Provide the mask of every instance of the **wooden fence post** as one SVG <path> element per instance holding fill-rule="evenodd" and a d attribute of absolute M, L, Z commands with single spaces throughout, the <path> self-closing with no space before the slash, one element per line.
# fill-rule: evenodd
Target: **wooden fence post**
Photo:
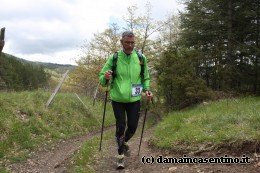
<path fill-rule="evenodd" d="M 3 48 L 5 44 L 5 40 L 4 42 L 5 36 L 5 27 L 3 28 L 1 28 L 0 37 L 0 55 L 1 55 Z"/>
<path fill-rule="evenodd" d="M 61 81 L 60 82 L 51 96 L 46 104 L 46 107 L 48 107 L 56 95 L 61 86 L 65 80 L 66 77 L 69 71 L 68 69 L 65 74 L 64 72 L 64 74 Z"/>

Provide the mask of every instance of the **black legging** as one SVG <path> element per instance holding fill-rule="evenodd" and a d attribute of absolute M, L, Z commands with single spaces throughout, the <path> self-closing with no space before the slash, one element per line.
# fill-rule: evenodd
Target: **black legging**
<path fill-rule="evenodd" d="M 140 113 L 140 100 L 135 102 L 129 103 L 121 103 L 113 101 L 112 100 L 112 105 L 114 113 L 116 120 L 116 137 L 118 145 L 118 154 L 122 154 L 123 152 L 123 142 L 127 142 L 134 134 L 137 128 L 138 124 L 139 117 Z M 125 112 L 127 116 L 127 130 L 125 130 L 126 126 L 126 119 Z"/>

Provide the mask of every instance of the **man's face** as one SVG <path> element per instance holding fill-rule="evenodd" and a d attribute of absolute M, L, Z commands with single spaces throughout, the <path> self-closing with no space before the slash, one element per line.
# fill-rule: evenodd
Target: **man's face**
<path fill-rule="evenodd" d="M 121 38 L 121 43 L 123 47 L 124 52 L 129 55 L 130 54 L 132 53 L 133 49 L 134 49 L 135 41 L 134 37 L 130 37 L 126 36 L 122 39 Z"/>

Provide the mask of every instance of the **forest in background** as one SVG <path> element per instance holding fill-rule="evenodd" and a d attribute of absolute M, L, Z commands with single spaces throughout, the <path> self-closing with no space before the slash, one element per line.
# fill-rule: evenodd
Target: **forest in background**
<path fill-rule="evenodd" d="M 48 77 L 43 68 L 43 67 L 39 66 L 35 66 L 31 64 L 18 61 L 16 58 L 10 55 L 2 53 L 0 57 L 0 90 L 16 91 L 27 90 L 32 90 L 44 87 L 46 85 Z"/>
<path fill-rule="evenodd" d="M 77 90 L 81 90 L 91 97 L 94 89 L 98 86 L 98 75 L 106 60 L 115 51 L 120 49 L 120 41 L 121 33 L 126 30 L 130 30 L 135 33 L 136 43 L 135 47 L 146 55 L 148 60 L 151 77 L 152 90 L 160 101 L 167 107 L 171 109 L 178 109 L 201 102 L 206 99 L 217 99 L 221 97 L 230 97 L 239 95 L 250 94 L 259 95 L 260 79 L 259 75 L 260 71 L 259 61 L 260 51 L 259 44 L 260 38 L 259 34 L 260 28 L 260 2 L 257 0 L 239 0 L 235 1 L 229 0 L 185 0 L 186 9 L 178 14 L 169 14 L 163 21 L 157 21 L 151 17 L 152 11 L 152 5 L 148 2 L 145 7 L 135 6 L 128 7 L 126 14 L 122 17 L 125 23 L 125 27 L 120 26 L 116 23 L 111 24 L 104 32 L 95 33 L 93 39 L 85 42 L 82 49 L 85 54 L 78 62 L 78 66 L 75 71 L 73 77 L 74 82 L 80 86 Z M 97 97 L 102 97 L 103 92 L 98 92 Z"/>
<path fill-rule="evenodd" d="M 235 1 L 229 0 L 225 1 L 219 0 L 185 0 L 185 10 L 176 14 L 168 14 L 164 20 L 158 21 L 151 17 L 152 11 L 152 5 L 148 2 L 145 7 L 135 6 L 127 7 L 126 14 L 122 14 L 122 18 L 126 26 L 120 26 L 116 23 L 112 23 L 109 27 L 102 32 L 94 33 L 93 39 L 85 41 L 81 48 L 84 54 L 77 62 L 77 66 L 73 67 L 69 75 L 68 86 L 69 91 L 83 93 L 92 98 L 98 86 L 98 75 L 106 60 L 111 54 L 121 48 L 120 41 L 121 33 L 126 30 L 131 30 L 135 33 L 136 43 L 135 47 L 148 57 L 149 70 L 151 75 L 151 86 L 157 101 L 170 109 L 180 109 L 203 101 L 209 99 L 215 99 L 240 95 L 259 95 L 260 87 L 260 72 L 259 57 L 260 53 L 259 42 L 260 38 L 259 34 L 260 28 L 260 2 L 256 0 L 239 0 Z M 46 64 L 49 68 L 44 67 L 44 64 L 36 65 L 13 60 L 11 55 L 2 54 L 0 68 L 0 86 L 1 90 L 31 90 L 42 88 L 55 87 L 54 81 L 50 76 L 56 76 L 56 81 L 61 73 L 72 67 L 64 67 L 61 71 L 53 73 L 52 68 L 59 69 Z M 99 86 L 96 97 L 102 99 L 104 95 L 104 89 Z"/>
<path fill-rule="evenodd" d="M 0 54 L 0 91 L 14 91 L 35 90 L 40 89 L 49 90 L 55 88 L 62 74 L 69 70 L 73 72 L 75 66 L 71 65 L 65 65 L 49 63 L 37 62 L 28 61 L 5 53 Z"/>

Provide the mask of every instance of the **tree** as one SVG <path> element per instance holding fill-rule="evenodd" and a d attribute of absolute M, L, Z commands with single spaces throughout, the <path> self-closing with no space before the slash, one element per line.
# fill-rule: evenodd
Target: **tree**
<path fill-rule="evenodd" d="M 120 29 L 118 25 L 114 23 L 109 26 L 111 27 L 107 29 L 103 32 L 94 34 L 94 38 L 88 43 L 81 48 L 83 49 L 87 49 L 87 55 L 89 55 L 88 59 L 89 58 L 105 58 L 109 56 L 111 54 L 116 51 L 120 48 L 120 44 L 119 40 L 120 36 L 119 29 Z"/>
<path fill-rule="evenodd" d="M 106 60 L 109 55 L 118 50 L 119 50 L 120 46 L 119 39 L 120 37 L 119 28 L 116 24 L 112 24 L 109 29 L 107 29 L 103 32 L 94 34 L 94 38 L 89 42 L 82 46 L 82 50 L 86 54 L 80 58 L 81 59 L 77 61 L 78 66 L 74 72 L 71 76 L 71 84 L 75 86 L 79 92 L 83 92 L 85 94 L 89 96 L 93 96 L 95 90 L 99 82 L 98 75 Z"/>
<path fill-rule="evenodd" d="M 259 41 L 259 13 L 259 2 L 255 0 L 246 1 L 240 0 L 235 1 L 229 0 L 225 1 L 219 0 L 192 0 L 187 2 L 186 12 L 182 14 L 182 21 L 181 23 L 182 31 L 180 43 L 185 47 L 196 49 L 202 52 L 197 75 L 202 76 L 209 86 L 215 90 L 236 90 L 237 92 L 246 91 L 257 91 L 259 86 L 259 80 L 257 79 L 259 75 L 258 55 L 257 54 L 258 50 L 257 45 Z"/>
<path fill-rule="evenodd" d="M 128 8 L 126 16 L 123 17 L 124 21 L 126 22 L 127 28 L 123 28 L 126 30 L 130 30 L 134 32 L 135 34 L 136 46 L 135 44 L 136 49 L 141 51 L 143 53 L 148 57 L 152 57 L 153 54 L 159 50 L 156 49 L 156 45 L 157 41 L 154 39 L 152 39 L 152 36 L 159 33 L 160 29 L 165 25 L 165 23 L 157 21 L 152 18 L 151 19 L 152 10 L 152 6 L 150 2 L 147 2 L 147 3 L 144 8 L 140 10 L 145 12 L 140 16 L 137 15 L 137 13 L 138 7 L 135 5 Z"/>
<path fill-rule="evenodd" d="M 121 31 L 117 24 L 113 24 L 103 32 L 94 34 L 94 38 L 83 46 L 82 49 L 85 54 L 78 62 L 78 66 L 76 71 L 74 75 L 73 74 L 74 83 L 76 83 L 84 89 L 84 91 L 89 91 L 87 94 L 91 96 L 94 90 L 98 83 L 98 74 L 103 66 L 108 56 L 115 52 L 115 51 L 120 50 L 121 46 L 119 41 L 121 36 Z M 137 6 L 132 6 L 127 9 L 127 14 L 124 18 L 127 28 L 124 28 L 124 30 L 130 30 L 135 32 L 136 45 L 135 46 L 137 50 L 141 50 L 149 59 L 149 65 L 152 65 L 152 56 L 156 51 L 154 42 L 151 38 L 152 34 L 158 31 L 161 26 L 156 26 L 156 22 L 150 17 L 151 13 L 151 4 L 147 3 L 144 16 L 137 16 Z"/>
<path fill-rule="evenodd" d="M 168 15 L 165 21 L 161 22 L 162 24 L 160 25 L 164 24 L 160 30 L 159 33 L 159 37 L 157 38 L 159 42 L 164 44 L 162 45 L 165 47 L 175 46 L 177 49 L 177 41 L 179 40 L 180 32 L 181 32 L 180 27 L 180 19 L 178 15 L 177 15 L 172 14 Z"/>

